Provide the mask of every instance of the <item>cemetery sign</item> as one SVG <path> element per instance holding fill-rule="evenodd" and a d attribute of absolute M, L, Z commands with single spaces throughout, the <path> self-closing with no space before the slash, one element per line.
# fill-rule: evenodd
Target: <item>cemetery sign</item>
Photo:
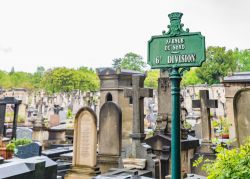
<path fill-rule="evenodd" d="M 183 14 L 181 13 L 171 13 L 169 15 L 170 21 L 170 25 L 168 26 L 169 30 L 167 33 L 163 31 L 163 35 L 156 36 L 152 36 L 148 43 L 148 64 L 153 68 L 169 68 L 176 67 L 174 68 L 187 67 L 196 67 L 201 66 L 205 59 L 205 38 L 200 32 L 196 32 L 190 33 L 189 29 L 183 30 L 183 24 L 181 24 L 181 18 Z"/>
<path fill-rule="evenodd" d="M 183 24 L 181 24 L 181 18 L 183 14 L 178 12 L 173 13 L 169 14 L 170 21 L 169 30 L 167 33 L 163 31 L 163 35 L 159 36 L 153 36 L 148 42 L 148 64 L 154 69 L 158 68 L 163 70 L 168 69 L 170 73 L 171 87 L 171 95 L 172 113 L 171 122 L 172 126 L 171 131 L 171 169 L 172 179 L 181 179 L 181 156 L 180 133 L 180 85 L 181 77 L 184 71 L 190 69 L 190 67 L 198 67 L 202 65 L 206 58 L 205 55 L 205 38 L 200 32 L 192 33 L 189 32 L 189 29 L 183 30 Z"/>

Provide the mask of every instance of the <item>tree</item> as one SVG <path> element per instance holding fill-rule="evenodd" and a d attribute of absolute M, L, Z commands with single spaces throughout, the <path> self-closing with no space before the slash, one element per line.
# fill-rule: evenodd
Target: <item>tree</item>
<path fill-rule="evenodd" d="M 204 82 L 199 78 L 198 77 L 196 71 L 197 68 L 191 68 L 191 70 L 185 73 L 183 76 L 181 83 L 182 86 L 185 86 L 198 84 L 202 84 Z"/>
<path fill-rule="evenodd" d="M 198 68 L 195 70 L 198 77 L 200 79 L 205 83 L 211 84 L 218 83 L 219 83 L 221 78 L 225 76 L 230 72 L 234 72 L 235 71 L 237 66 L 235 57 L 233 51 L 231 50 L 226 51 L 226 47 L 208 47 L 207 51 L 206 52 L 206 60 L 203 64 L 202 67 Z"/>
<path fill-rule="evenodd" d="M 10 74 L 10 75 L 14 73 L 15 71 L 14 67 L 13 65 L 9 74 Z"/>
<path fill-rule="evenodd" d="M 16 88 L 20 88 L 33 89 L 34 87 L 32 81 L 32 74 L 25 72 L 15 72 L 10 75 L 11 86 L 9 87 Z"/>
<path fill-rule="evenodd" d="M 148 87 L 152 88 L 157 89 L 158 84 L 158 80 L 160 72 L 159 70 L 150 70 L 147 72 L 147 76 L 145 80 L 145 83 L 144 83 L 146 87 Z"/>
<path fill-rule="evenodd" d="M 7 72 L 3 71 L 0 71 L 0 87 L 2 88 L 6 88 L 4 89 L 9 88 L 12 86 L 11 82 L 10 77 Z"/>
<path fill-rule="evenodd" d="M 236 48 L 234 51 L 234 57 L 236 60 L 237 66 L 237 70 L 240 71 L 250 71 L 250 51 L 249 49 L 243 50 L 240 51 L 240 50 Z"/>
<path fill-rule="evenodd" d="M 126 69 L 138 71 L 143 71 L 146 66 L 146 64 L 143 60 L 142 56 L 139 55 L 131 52 L 126 54 L 125 55 L 123 58 L 117 58 L 113 60 L 113 65 L 112 63 L 113 68 L 115 68 L 119 67 L 123 69 Z"/>
<path fill-rule="evenodd" d="M 38 67 L 37 68 L 37 69 L 35 73 L 33 74 L 32 81 L 33 84 L 36 89 L 39 89 L 41 86 L 42 77 L 43 77 L 45 72 L 45 68 L 41 66 L 40 66 Z"/>
<path fill-rule="evenodd" d="M 50 93 L 63 92 L 69 92 L 75 90 L 90 91 L 94 91 L 98 89 L 99 87 L 99 81 L 97 76 L 95 72 L 92 70 L 85 67 L 81 67 L 77 70 L 64 67 L 60 67 L 49 70 L 45 73 L 45 74 L 42 80 L 42 85 L 45 90 Z"/>
<path fill-rule="evenodd" d="M 113 64 L 112 62 L 112 67 L 116 69 L 121 67 L 122 59 L 123 58 L 116 58 L 112 60 Z"/>

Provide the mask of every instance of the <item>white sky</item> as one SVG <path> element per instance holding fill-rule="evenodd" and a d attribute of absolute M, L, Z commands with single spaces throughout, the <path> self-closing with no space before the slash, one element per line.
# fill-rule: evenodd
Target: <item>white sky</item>
<path fill-rule="evenodd" d="M 184 13 L 182 23 L 193 32 L 201 31 L 206 38 L 206 46 L 213 45 L 225 46 L 229 48 L 239 47 L 241 49 L 250 49 L 250 0 L 87 0 L 0 0 L 0 69 L 9 71 L 13 65 L 16 71 L 20 70 L 25 71 L 34 72 L 37 66 L 43 66 L 47 68 L 58 66 L 74 67 L 85 66 L 97 68 L 95 67 L 111 66 L 113 58 L 123 57 L 126 53 L 131 51 L 142 55 L 146 62 L 147 46 L 147 42 L 152 35 L 160 35 L 163 29 L 167 31 L 167 26 L 169 22 L 168 14 L 172 12 L 179 11 Z"/>

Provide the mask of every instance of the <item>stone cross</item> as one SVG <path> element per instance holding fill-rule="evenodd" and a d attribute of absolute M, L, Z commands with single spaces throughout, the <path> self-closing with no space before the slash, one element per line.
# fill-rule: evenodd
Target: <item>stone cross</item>
<path fill-rule="evenodd" d="M 144 86 L 144 81 L 146 76 L 141 74 L 137 74 L 132 76 L 132 89 L 124 89 L 124 96 L 127 97 L 132 97 L 133 103 L 133 124 L 131 137 L 132 139 L 132 153 L 133 157 L 137 157 L 137 153 L 136 150 L 137 146 L 141 144 L 141 142 L 145 139 L 146 135 L 144 133 L 144 97 L 153 97 L 153 90 L 151 89 L 143 88 Z"/>
<path fill-rule="evenodd" d="M 200 108 L 201 110 L 201 122 L 202 128 L 201 126 L 202 134 L 202 141 L 205 142 L 210 142 L 211 140 L 211 127 L 210 112 L 210 108 L 218 108 L 218 100 L 210 100 L 209 97 L 209 91 L 207 90 L 200 90 L 200 100 L 192 100 L 192 107 L 195 108 Z"/>

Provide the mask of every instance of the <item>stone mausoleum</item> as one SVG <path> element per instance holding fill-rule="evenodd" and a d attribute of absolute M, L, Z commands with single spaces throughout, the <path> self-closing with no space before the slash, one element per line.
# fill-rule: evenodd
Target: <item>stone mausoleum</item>
<path fill-rule="evenodd" d="M 100 79 L 100 108 L 105 102 L 110 101 L 115 102 L 122 110 L 122 149 L 124 153 L 122 154 L 127 155 L 130 153 L 125 149 L 128 149 L 131 144 L 131 139 L 129 136 L 132 132 L 132 123 L 133 113 L 132 98 L 130 98 L 124 97 L 124 88 L 132 88 L 132 75 L 137 74 L 141 74 L 140 72 L 136 71 L 122 69 L 106 68 L 99 68 L 98 70 L 97 68 L 97 73 Z"/>

